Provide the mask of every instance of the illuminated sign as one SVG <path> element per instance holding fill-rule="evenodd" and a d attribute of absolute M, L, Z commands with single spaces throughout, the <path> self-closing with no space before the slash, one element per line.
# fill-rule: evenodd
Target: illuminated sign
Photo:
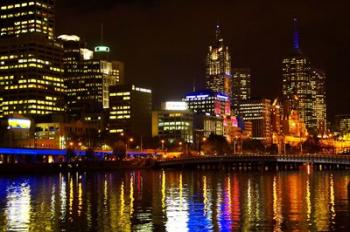
<path fill-rule="evenodd" d="M 58 36 L 58 38 L 64 41 L 80 41 L 80 37 L 79 37 L 75 35 L 62 35 Z"/>
<path fill-rule="evenodd" d="M 134 90 L 140 92 L 148 93 L 152 93 L 152 90 L 144 88 L 137 87 L 133 85 L 132 86 L 132 90 Z"/>
<path fill-rule="evenodd" d="M 184 111 L 188 109 L 188 106 L 186 102 L 178 101 L 168 101 L 166 102 L 165 103 L 165 110 L 175 110 Z"/>
<path fill-rule="evenodd" d="M 186 97 L 187 99 L 198 98 L 206 98 L 210 96 L 208 95 L 200 94 L 202 95 L 191 95 Z"/>
<path fill-rule="evenodd" d="M 217 98 L 225 100 L 228 100 L 228 97 L 223 95 L 218 94 L 217 97 Z"/>
<path fill-rule="evenodd" d="M 29 129 L 31 125 L 31 121 L 28 119 L 9 118 L 8 121 L 8 125 L 10 129 Z"/>
<path fill-rule="evenodd" d="M 110 52 L 110 48 L 106 46 L 96 46 L 94 50 L 96 52 Z"/>
<path fill-rule="evenodd" d="M 237 127 L 238 127 L 238 121 L 237 117 L 233 116 L 232 118 L 231 116 L 231 120 L 232 126 Z"/>
<path fill-rule="evenodd" d="M 80 54 L 82 55 L 84 60 L 91 60 L 93 57 L 93 51 L 90 50 L 85 48 L 81 48 L 80 50 Z"/>

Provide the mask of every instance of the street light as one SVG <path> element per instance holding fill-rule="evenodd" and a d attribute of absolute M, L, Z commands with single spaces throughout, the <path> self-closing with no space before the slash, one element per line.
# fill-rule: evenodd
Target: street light
<path fill-rule="evenodd" d="M 198 148 L 199 152 L 199 155 L 201 155 L 202 146 L 207 140 L 207 138 L 206 137 L 202 137 L 202 138 L 199 143 L 199 150 Z"/>
<path fill-rule="evenodd" d="M 128 143 L 128 142 L 132 143 L 134 140 L 132 137 L 128 139 L 125 143 L 125 157 L 127 157 Z"/>
<path fill-rule="evenodd" d="M 161 141 L 162 148 L 161 146 L 162 151 L 164 151 L 164 146 L 165 140 L 163 138 Z"/>

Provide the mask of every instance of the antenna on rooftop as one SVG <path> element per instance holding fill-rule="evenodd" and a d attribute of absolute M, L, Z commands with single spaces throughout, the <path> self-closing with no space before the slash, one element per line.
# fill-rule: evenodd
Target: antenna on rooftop
<path fill-rule="evenodd" d="M 103 41 L 103 36 L 104 30 L 103 23 L 101 23 L 101 26 L 100 31 L 101 29 L 100 34 L 100 40 L 102 41 L 100 41 L 102 45 Z"/>

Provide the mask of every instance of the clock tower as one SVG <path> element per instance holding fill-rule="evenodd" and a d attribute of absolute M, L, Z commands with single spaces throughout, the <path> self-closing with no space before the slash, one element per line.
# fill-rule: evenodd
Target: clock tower
<path fill-rule="evenodd" d="M 216 36 L 215 40 L 209 47 L 209 51 L 207 56 L 206 69 L 206 88 L 226 95 L 231 98 L 232 89 L 231 91 L 231 81 L 232 77 L 231 72 L 231 58 L 228 47 L 224 43 L 221 33 L 221 29 L 218 24 L 216 27 Z"/>

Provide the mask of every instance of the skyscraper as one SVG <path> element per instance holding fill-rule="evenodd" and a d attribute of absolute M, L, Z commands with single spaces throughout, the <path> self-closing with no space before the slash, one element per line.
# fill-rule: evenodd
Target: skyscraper
<path fill-rule="evenodd" d="M 283 60 L 283 97 L 285 109 L 285 115 L 289 115 L 292 110 L 297 110 L 300 114 L 301 119 L 304 121 L 308 129 L 316 130 L 316 124 L 314 106 L 313 100 L 314 92 L 312 88 L 312 77 L 311 73 L 312 71 L 310 62 L 307 57 L 303 55 L 300 48 L 299 37 L 299 33 L 297 27 L 297 19 L 293 19 L 294 26 L 293 45 L 293 49 L 291 54 Z"/>
<path fill-rule="evenodd" d="M 267 99 L 260 99 L 256 100 L 251 100 L 243 101 L 240 105 L 240 112 L 244 120 L 244 121 L 248 121 L 252 123 L 252 139 L 259 140 L 267 144 L 271 144 L 272 139 L 271 110 L 272 109 L 271 100 Z"/>
<path fill-rule="evenodd" d="M 207 56 L 206 83 L 206 88 L 212 90 L 216 92 L 223 93 L 228 96 L 232 97 L 231 82 L 231 58 L 228 47 L 224 43 L 221 33 L 220 25 L 217 25 L 216 30 L 216 37 L 214 42 L 209 47 L 209 51 Z"/>
<path fill-rule="evenodd" d="M 15 1 L 11 0 L 1 0 L 0 5 L 0 93 L 3 99 L 2 106 L 2 114 L 5 116 L 15 114 L 34 115 L 41 115 L 64 112 L 64 103 L 63 99 L 65 88 L 63 77 L 62 56 L 62 46 L 54 40 L 54 0 L 38 0 L 34 1 L 20 0 Z"/>
<path fill-rule="evenodd" d="M 117 61 L 112 61 L 101 59 L 100 53 L 108 53 L 109 50 L 104 52 L 98 50 L 103 48 L 100 46 L 96 47 L 94 52 L 86 48 L 78 36 L 72 35 L 62 35 L 58 37 L 62 42 L 64 46 L 64 56 L 65 80 L 67 88 L 67 96 L 68 112 L 74 117 L 80 118 L 95 113 L 97 113 L 100 118 L 103 110 L 109 108 L 109 87 L 117 84 L 121 84 L 123 77 L 124 63 Z M 92 118 L 90 116 L 86 118 Z"/>
<path fill-rule="evenodd" d="M 238 114 L 239 106 L 241 102 L 246 100 L 250 100 L 251 96 L 251 74 L 250 69 L 237 68 L 232 70 L 233 75 L 232 80 L 232 109 L 234 113 Z"/>
<path fill-rule="evenodd" d="M 144 88 L 138 87 L 132 84 L 121 85 L 111 86 L 109 92 L 110 100 L 109 123 L 109 131 L 110 135 L 121 134 L 137 136 L 141 136 L 144 138 L 150 138 L 152 130 L 152 90 Z"/>
<path fill-rule="evenodd" d="M 312 69 L 311 80 L 313 92 L 313 99 L 315 115 L 316 124 L 318 131 L 318 133 L 322 135 L 326 133 L 327 116 L 326 97 L 326 86 L 325 84 L 326 80 L 326 76 L 324 72 L 322 70 L 318 69 Z"/>

